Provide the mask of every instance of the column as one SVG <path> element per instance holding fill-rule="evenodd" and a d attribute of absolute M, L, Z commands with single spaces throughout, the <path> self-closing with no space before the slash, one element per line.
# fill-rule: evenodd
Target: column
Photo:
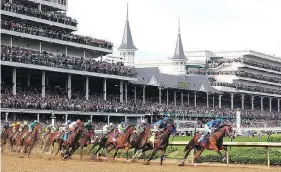
<path fill-rule="evenodd" d="M 93 121 L 93 115 L 90 115 L 90 120 L 92 124 Z"/>
<path fill-rule="evenodd" d="M 207 91 L 206 93 L 207 99 L 206 97 L 207 101 L 207 108 L 209 108 L 209 93 Z"/>
<path fill-rule="evenodd" d="M 7 111 L 5 114 L 5 122 L 8 122 L 8 117 L 9 113 Z"/>
<path fill-rule="evenodd" d="M 89 100 L 89 76 L 86 76 L 85 85 L 85 96 L 86 100 Z"/>
<path fill-rule="evenodd" d="M 223 107 L 221 105 L 222 94 L 219 94 L 219 108 Z"/>
<path fill-rule="evenodd" d="M 16 80 L 16 74 L 17 76 L 16 72 L 16 68 L 14 66 L 12 76 L 13 85 L 13 87 L 12 91 L 13 95 L 16 95 L 16 83 L 17 85 Z"/>
<path fill-rule="evenodd" d="M 67 86 L 68 94 L 68 98 L 71 99 L 71 74 L 68 74 Z"/>
<path fill-rule="evenodd" d="M 169 101 L 169 93 L 167 88 L 166 95 L 166 103 L 168 107 Z"/>
<path fill-rule="evenodd" d="M 262 96 L 260 96 L 261 100 L 261 110 L 262 112 L 264 108 L 263 107 L 263 101 L 264 97 Z"/>
<path fill-rule="evenodd" d="M 27 86 L 30 87 L 30 74 L 28 72 L 27 81 Z"/>
<path fill-rule="evenodd" d="M 128 97 L 127 83 L 126 81 L 125 83 L 125 103 L 127 103 Z"/>
<path fill-rule="evenodd" d="M 145 90 L 145 86 L 143 86 L 143 104 L 145 104 L 145 93 L 146 95 Z"/>
<path fill-rule="evenodd" d="M 233 107 L 234 103 L 232 102 L 234 102 L 233 98 L 234 100 L 234 93 L 231 93 L 231 109 L 233 109 Z"/>
<path fill-rule="evenodd" d="M 67 123 L 68 119 L 68 114 L 65 114 L 65 123 Z"/>
<path fill-rule="evenodd" d="M 110 120 L 110 116 L 108 116 L 107 119 L 107 123 L 109 126 Z"/>
<path fill-rule="evenodd" d="M 123 82 L 124 81 L 120 80 L 120 102 L 123 103 L 123 93 L 124 95 L 123 90 Z"/>
<path fill-rule="evenodd" d="M 278 99 L 277 102 L 278 106 L 277 104 L 277 111 L 280 112 L 280 99 Z"/>
<path fill-rule="evenodd" d="M 194 107 L 198 106 L 197 105 L 197 103 L 196 92 L 194 92 Z"/>
<path fill-rule="evenodd" d="M 159 105 L 161 105 L 162 99 L 161 101 L 162 95 L 162 93 L 161 88 L 158 88 L 159 92 Z"/>
<path fill-rule="evenodd" d="M 181 106 L 183 106 L 183 96 L 184 98 L 183 92 L 181 92 Z"/>
<path fill-rule="evenodd" d="M 190 100 L 189 97 L 190 99 L 189 93 L 188 91 L 188 107 L 190 104 Z"/>
<path fill-rule="evenodd" d="M 213 92 L 213 110 L 215 107 L 215 94 Z"/>
<path fill-rule="evenodd" d="M 272 97 L 269 97 L 269 110 L 271 113 L 272 109 Z"/>
<path fill-rule="evenodd" d="M 39 51 L 41 54 L 42 50 L 42 44 L 40 40 L 39 42 Z"/>
<path fill-rule="evenodd" d="M 255 96 L 253 95 L 251 95 L 251 109 L 254 110 L 254 100 Z"/>
<path fill-rule="evenodd" d="M 11 48 L 13 45 L 13 37 L 11 36 L 9 40 L 9 44 Z"/>
<path fill-rule="evenodd" d="M 176 90 L 174 90 L 174 106 L 176 106 L 177 97 L 176 92 Z"/>
<path fill-rule="evenodd" d="M 84 48 L 83 53 L 83 57 L 86 58 L 86 52 Z"/>
<path fill-rule="evenodd" d="M 106 78 L 104 78 L 103 83 L 103 99 L 106 100 L 107 100 L 107 82 Z"/>
<path fill-rule="evenodd" d="M 136 105 L 136 101 L 137 97 L 136 99 L 137 95 L 136 90 L 136 86 L 134 86 L 134 102 Z"/>
<path fill-rule="evenodd" d="M 42 82 L 41 80 L 42 87 L 42 91 L 41 95 L 44 99 L 45 95 L 45 87 L 46 89 L 45 85 L 46 73 L 45 71 L 42 71 Z"/>
<path fill-rule="evenodd" d="M 40 114 L 38 112 L 37 117 L 38 124 L 40 121 Z"/>
<path fill-rule="evenodd" d="M 38 6 L 38 10 L 41 10 L 41 4 L 39 2 Z"/>
<path fill-rule="evenodd" d="M 241 109 L 244 109 L 244 106 L 245 94 L 241 94 Z"/>
<path fill-rule="evenodd" d="M 68 54 L 68 49 L 66 45 L 65 52 L 66 57 Z"/>

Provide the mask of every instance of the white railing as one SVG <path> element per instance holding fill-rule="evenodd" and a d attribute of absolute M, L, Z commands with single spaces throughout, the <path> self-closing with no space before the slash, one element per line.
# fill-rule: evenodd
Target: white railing
<path fill-rule="evenodd" d="M 281 143 L 273 142 L 225 142 L 224 141 L 223 146 L 230 147 L 262 147 L 267 148 L 267 165 L 269 169 L 270 167 L 270 148 L 281 148 Z M 170 142 L 169 145 L 178 146 L 185 146 L 189 143 L 187 142 Z M 228 167 L 229 165 L 229 149 L 227 148 L 226 154 L 227 162 L 226 161 Z M 193 165 L 194 154 L 193 152 L 191 153 L 192 157 L 192 163 Z"/>

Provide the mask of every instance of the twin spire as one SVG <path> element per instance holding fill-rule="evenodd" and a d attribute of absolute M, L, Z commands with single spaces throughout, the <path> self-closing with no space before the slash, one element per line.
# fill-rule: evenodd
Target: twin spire
<path fill-rule="evenodd" d="M 133 41 L 130 28 L 128 16 L 128 4 L 127 2 L 127 6 L 126 21 L 123 36 L 122 42 L 118 50 L 125 50 L 136 51 L 137 49 L 134 44 Z M 187 60 L 187 59 L 184 53 L 181 37 L 180 28 L 180 19 L 178 19 L 178 34 L 176 46 L 174 56 L 170 59 L 173 60 Z"/>
<path fill-rule="evenodd" d="M 130 28 L 128 16 L 128 2 L 127 4 L 127 11 L 126 20 L 123 36 L 122 42 L 119 48 L 117 49 L 120 50 L 125 50 L 136 51 L 137 49 L 134 44 L 133 41 Z"/>
<path fill-rule="evenodd" d="M 178 34 L 176 46 L 174 56 L 170 59 L 173 60 L 187 60 L 186 55 L 185 57 L 184 52 L 181 38 L 180 29 L 180 19 L 178 19 Z"/>

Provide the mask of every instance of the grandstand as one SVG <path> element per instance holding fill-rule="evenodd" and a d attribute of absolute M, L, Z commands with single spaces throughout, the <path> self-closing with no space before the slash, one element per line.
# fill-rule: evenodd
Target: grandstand
<path fill-rule="evenodd" d="M 276 57 L 252 51 L 222 52 L 184 52 L 179 28 L 174 57 L 161 61 L 135 61 L 134 57 L 137 49 L 133 42 L 129 21 L 128 11 L 121 45 L 118 48 L 122 61 L 114 63 L 104 60 L 104 56 L 113 53 L 113 44 L 109 41 L 88 36 L 82 36 L 73 33 L 77 28 L 79 22 L 66 15 L 68 1 L 64 0 L 56 1 L 36 0 L 4 0 L 1 4 L 1 120 L 9 120 L 37 119 L 41 121 L 48 121 L 52 118 L 62 123 L 68 120 L 73 120 L 79 118 L 83 120 L 89 119 L 104 122 L 114 121 L 118 122 L 127 118 L 134 122 L 144 118 L 149 122 L 153 122 L 166 114 L 172 115 L 177 121 L 188 121 L 186 125 L 181 122 L 182 127 L 199 127 L 206 121 L 214 118 L 221 117 L 231 122 L 235 121 L 237 110 L 241 111 L 242 127 L 281 127 L 280 101 L 281 97 L 281 59 Z M 195 60 L 200 56 L 201 61 Z"/>

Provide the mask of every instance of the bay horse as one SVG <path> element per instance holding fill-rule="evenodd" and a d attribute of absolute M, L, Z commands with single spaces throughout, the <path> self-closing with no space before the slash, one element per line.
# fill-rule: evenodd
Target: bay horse
<path fill-rule="evenodd" d="M 42 153 L 46 152 L 47 148 L 49 148 L 51 145 L 52 141 L 52 137 L 53 133 L 50 132 L 52 131 L 46 131 L 48 132 L 44 133 L 40 136 L 39 145 L 42 151 Z"/>
<path fill-rule="evenodd" d="M 92 140 L 95 134 L 94 130 L 92 129 L 89 130 L 84 132 L 80 138 L 79 141 L 79 146 L 81 151 L 80 154 L 80 159 L 81 161 L 84 151 L 83 153 L 83 148 L 89 146 L 87 145 L 91 144 L 91 140 Z"/>
<path fill-rule="evenodd" d="M 33 147 L 36 143 L 38 139 L 39 135 L 40 124 L 39 126 L 39 124 L 35 124 L 35 125 L 32 132 L 26 133 L 22 138 L 18 138 L 17 141 L 17 147 L 18 145 L 17 149 L 18 155 L 19 157 L 23 157 L 24 156 L 19 156 L 19 154 L 21 150 L 22 146 L 23 148 L 22 153 L 26 151 L 27 151 L 28 157 L 30 157 L 30 154 Z"/>
<path fill-rule="evenodd" d="M 204 140 L 199 143 L 198 142 L 198 141 L 201 136 L 201 134 L 199 133 L 194 136 L 186 146 L 184 150 L 185 153 L 184 158 L 180 164 L 178 165 L 180 166 L 184 166 L 184 163 L 187 157 L 191 150 L 195 148 L 198 150 L 194 159 L 194 165 L 196 165 L 196 162 L 200 156 L 204 149 L 211 150 L 215 150 L 219 155 L 222 160 L 224 160 L 226 156 L 226 151 L 227 147 L 222 146 L 223 142 L 223 137 L 226 136 L 232 137 L 233 135 L 233 130 L 231 125 L 223 125 L 225 126 L 221 127 L 212 133 L 207 140 L 206 139 L 204 143 Z M 221 152 L 220 151 L 220 150 L 224 150 L 225 152 L 224 159 Z"/>
<path fill-rule="evenodd" d="M 50 138 L 51 140 L 51 154 L 53 154 L 54 148 L 54 143 L 57 142 L 55 143 L 60 143 L 62 136 L 65 132 L 58 131 L 53 133 L 52 133 L 50 137 L 52 138 Z M 58 148 L 56 153 L 53 155 L 57 155 L 59 151 L 59 148 Z M 45 145 L 46 147 L 46 144 Z"/>
<path fill-rule="evenodd" d="M 100 135 L 95 137 L 92 148 L 90 150 L 91 153 L 93 149 L 97 146 L 98 146 L 98 148 L 94 154 L 94 156 L 95 154 L 98 160 L 99 153 L 102 148 L 102 150 L 101 154 L 106 147 L 105 146 L 108 141 L 108 143 L 113 140 L 114 135 L 116 135 L 116 129 L 112 129 L 110 132 L 105 135 Z"/>
<path fill-rule="evenodd" d="M 83 124 L 80 124 L 74 132 L 69 135 L 67 140 L 65 141 L 61 139 L 60 139 L 58 147 L 59 148 L 57 149 L 62 151 L 62 153 L 61 155 L 63 160 L 64 160 L 70 156 L 71 156 L 73 152 L 77 149 L 78 145 L 78 142 L 82 132 L 84 131 L 83 126 Z M 57 152 L 58 154 L 58 151 Z"/>
<path fill-rule="evenodd" d="M 143 153 L 144 152 L 148 150 L 152 149 L 152 152 L 148 160 L 147 160 L 142 164 L 146 165 L 149 165 L 150 160 L 151 161 L 158 150 L 161 150 L 160 165 L 164 164 L 163 163 L 164 155 L 168 146 L 169 142 L 169 139 L 171 134 L 176 132 L 176 128 L 174 124 L 169 124 L 165 130 L 159 135 L 157 139 L 154 140 L 154 143 L 151 143 L 147 144 L 147 147 L 143 149 Z"/>
<path fill-rule="evenodd" d="M 9 151 L 11 151 L 12 142 L 13 130 L 11 127 L 5 127 L 3 131 L 1 133 L 1 148 L 2 146 L 1 152 L 5 151 L 4 150 L 4 148 L 7 143 L 7 141 L 10 147 Z"/>
<path fill-rule="evenodd" d="M 117 154 L 119 149 L 124 149 L 124 150 L 126 154 L 126 159 L 128 162 L 128 152 L 130 145 L 130 138 L 133 133 L 135 129 L 135 126 L 133 125 L 129 125 L 125 131 L 117 137 L 115 143 L 113 140 L 105 144 L 105 148 L 106 147 L 112 146 L 108 149 L 107 153 L 108 153 L 112 150 L 115 149 L 115 152 L 113 158 L 114 160 Z"/>
<path fill-rule="evenodd" d="M 149 127 L 147 127 L 149 126 L 145 127 L 144 131 L 143 131 L 135 137 L 131 139 L 130 144 L 130 148 L 134 148 L 134 155 L 131 161 L 132 163 L 134 160 L 137 156 L 138 150 L 139 150 L 143 149 L 146 145 L 150 137 L 150 135 L 151 131 Z"/>

